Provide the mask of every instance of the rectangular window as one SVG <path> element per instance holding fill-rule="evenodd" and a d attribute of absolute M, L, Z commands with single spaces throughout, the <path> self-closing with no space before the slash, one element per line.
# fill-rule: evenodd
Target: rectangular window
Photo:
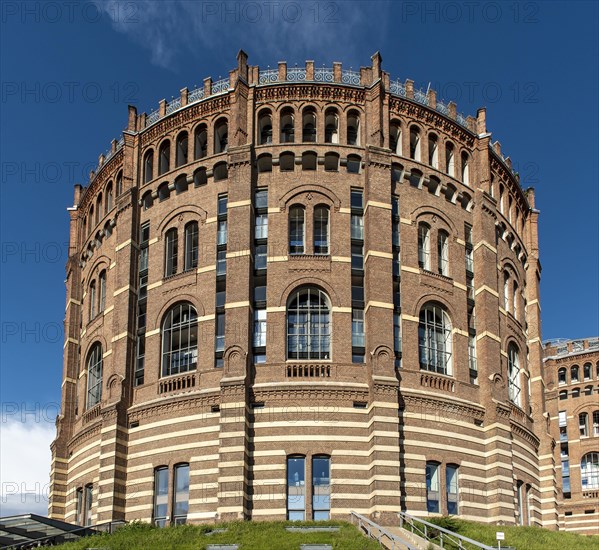
<path fill-rule="evenodd" d="M 257 304 L 266 304 L 266 286 L 264 285 L 259 285 L 254 288 L 254 302 Z"/>
<path fill-rule="evenodd" d="M 428 226 L 424 224 L 420 224 L 418 228 L 418 255 L 419 267 L 425 270 L 430 271 L 430 230 Z"/>
<path fill-rule="evenodd" d="M 364 267 L 363 250 L 363 244 L 351 244 L 351 269 L 353 270 L 362 271 Z"/>
<path fill-rule="evenodd" d="M 226 275 L 226 250 L 222 250 L 217 252 L 217 258 L 216 275 L 219 276 Z"/>
<path fill-rule="evenodd" d="M 329 248 L 328 244 L 329 240 L 329 212 L 328 208 L 320 206 L 315 208 L 314 213 L 314 229 L 313 227 L 314 235 L 313 234 L 314 242 L 314 254 L 327 255 L 329 252 Z"/>
<path fill-rule="evenodd" d="M 472 335 L 469 335 L 468 344 L 469 364 L 471 383 L 476 383 L 477 375 L 477 369 L 476 346 L 476 337 Z"/>
<path fill-rule="evenodd" d="M 352 303 L 360 304 L 363 305 L 364 301 L 364 289 L 362 285 L 352 285 L 351 290 L 352 299 Z"/>
<path fill-rule="evenodd" d="M 259 240 L 268 238 L 268 215 L 264 213 L 260 213 L 255 216 L 255 239 Z"/>
<path fill-rule="evenodd" d="M 523 497 L 524 485 L 522 481 L 517 481 L 516 490 L 516 497 L 517 501 L 516 510 L 516 525 L 524 525 L 524 511 L 523 507 L 524 499 Z"/>
<path fill-rule="evenodd" d="M 312 498 L 313 520 L 317 521 L 330 519 L 330 495 L 331 491 L 330 478 L 330 457 L 314 457 L 312 460 Z"/>
<path fill-rule="evenodd" d="M 446 486 L 447 508 L 447 515 L 456 515 L 459 513 L 458 494 L 458 467 L 454 465 L 446 465 Z"/>
<path fill-rule="evenodd" d="M 579 431 L 580 437 L 588 437 L 589 432 L 588 427 L 588 414 L 586 413 L 582 413 L 580 414 L 579 415 Z"/>
<path fill-rule="evenodd" d="M 90 484 L 85 486 L 84 503 L 84 510 L 83 515 L 84 525 L 87 526 L 92 525 L 92 513 L 93 491 L 93 486 L 94 485 Z"/>
<path fill-rule="evenodd" d="M 165 276 L 167 277 L 176 274 L 177 270 L 178 248 L 178 244 L 177 229 L 172 229 L 167 232 L 166 237 L 166 247 Z"/>
<path fill-rule="evenodd" d="M 262 270 L 267 268 L 267 245 L 258 245 L 255 247 L 254 268 L 256 270 Z"/>
<path fill-rule="evenodd" d="M 364 314 L 364 309 L 352 309 L 352 346 L 354 347 L 365 348 Z"/>
<path fill-rule="evenodd" d="M 304 224 L 304 209 L 301 207 L 293 207 L 290 212 L 289 219 L 289 250 L 290 254 L 304 254 L 305 231 Z"/>
<path fill-rule="evenodd" d="M 255 209 L 268 209 L 268 189 L 260 189 L 255 191 Z"/>
<path fill-rule="evenodd" d="M 185 270 L 195 269 L 198 265 L 198 259 L 199 237 L 198 224 L 194 222 L 187 225 L 185 229 Z"/>
<path fill-rule="evenodd" d="M 351 240 L 364 240 L 364 227 L 363 216 L 360 214 L 351 214 Z"/>
<path fill-rule="evenodd" d="M 559 421 L 559 427 L 563 427 L 567 425 L 567 412 L 565 411 L 559 411 L 558 415 Z"/>
<path fill-rule="evenodd" d="M 593 414 L 593 436 L 595 437 L 599 437 L 599 411 L 594 411 Z"/>
<path fill-rule="evenodd" d="M 472 273 L 474 272 L 473 259 L 473 251 L 472 228 L 469 224 L 465 224 L 465 258 L 466 268 L 467 272 Z"/>
<path fill-rule="evenodd" d="M 393 313 L 394 329 L 394 351 L 397 356 L 402 353 L 401 325 L 400 314 L 398 313 Z"/>
<path fill-rule="evenodd" d="M 266 347 L 266 322 L 267 314 L 265 309 L 258 309 L 254 311 L 254 334 L 253 343 L 254 347 Z"/>
<path fill-rule="evenodd" d="M 220 220 L 218 221 L 217 244 L 218 246 L 227 245 L 227 220 Z"/>
<path fill-rule="evenodd" d="M 305 521 L 305 516 L 306 505 L 305 501 L 306 497 L 305 490 L 305 457 L 287 457 L 287 519 L 293 521 Z"/>
<path fill-rule="evenodd" d="M 363 194 L 361 190 L 351 190 L 350 205 L 352 210 L 363 210 Z"/>
<path fill-rule="evenodd" d="M 154 498 L 153 521 L 154 525 L 161 527 L 165 527 L 167 523 L 168 495 L 168 469 L 165 467 L 155 469 L 154 480 Z"/>
<path fill-rule="evenodd" d="M 430 513 L 440 513 L 440 505 L 439 492 L 440 488 L 439 477 L 439 464 L 434 462 L 426 462 L 426 474 L 427 496 L 427 511 Z"/>
<path fill-rule="evenodd" d="M 227 205 L 228 201 L 226 193 L 225 195 L 220 195 L 218 198 L 218 208 L 217 212 L 219 218 L 227 215 Z"/>
<path fill-rule="evenodd" d="M 225 313 L 218 313 L 216 316 L 216 333 L 215 352 L 224 352 L 225 332 Z"/>
<path fill-rule="evenodd" d="M 177 525 L 186 523 L 188 511 L 189 499 L 189 464 L 181 464 L 174 467 L 174 483 L 173 506 L 173 523 Z"/>

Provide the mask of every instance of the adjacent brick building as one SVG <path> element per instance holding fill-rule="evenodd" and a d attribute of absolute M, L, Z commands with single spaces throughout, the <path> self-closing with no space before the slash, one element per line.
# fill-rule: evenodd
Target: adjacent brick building
<path fill-rule="evenodd" d="M 599 338 L 571 340 L 550 340 L 544 344 L 544 367 L 547 384 L 547 405 L 551 415 L 552 434 L 557 444 L 556 453 L 561 461 L 561 482 L 558 486 L 559 502 L 559 528 L 582 533 L 599 535 Z"/>
<path fill-rule="evenodd" d="M 417 515 L 453 513 L 476 521 L 558 526 L 555 458 L 544 394 L 539 295 L 538 213 L 531 188 L 526 191 L 486 127 L 484 108 L 473 118 L 459 114 L 454 103 L 444 103 L 383 71 L 379 53 L 372 56 L 372 65 L 355 73 L 335 63 L 331 69 L 306 66 L 259 70 L 240 52 L 229 78 L 189 91 L 147 116 L 129 108 L 128 126 L 84 188 L 76 185 L 70 225 L 62 411 L 53 445 L 51 516 L 78 523 L 141 519 L 161 524 L 236 519 L 346 518 L 352 509 L 382 520 L 402 509 Z"/>

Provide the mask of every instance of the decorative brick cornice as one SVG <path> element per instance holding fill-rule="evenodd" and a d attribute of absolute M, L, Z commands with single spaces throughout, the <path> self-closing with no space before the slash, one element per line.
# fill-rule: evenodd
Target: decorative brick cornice
<path fill-rule="evenodd" d="M 124 154 L 122 147 L 103 165 L 91 184 L 85 191 L 78 205 L 78 209 L 85 212 L 91 201 L 96 199 L 97 193 L 103 188 L 107 181 L 113 177 L 120 166 L 123 162 Z"/>
<path fill-rule="evenodd" d="M 362 89 L 341 86 L 337 84 L 333 86 L 326 84 L 309 83 L 303 84 L 293 83 L 295 84 L 286 84 L 257 88 L 255 94 L 256 103 L 263 103 L 275 101 L 318 100 L 332 101 L 338 103 L 343 102 L 355 104 L 364 104 L 366 95 L 366 91 Z"/>
<path fill-rule="evenodd" d="M 457 418 L 469 418 L 478 420 L 482 420 L 485 415 L 485 407 L 473 405 L 441 398 L 431 395 L 425 395 L 411 394 L 404 391 L 402 394 L 402 401 L 405 406 L 406 410 L 414 409 L 422 411 L 423 409 L 429 410 L 434 414 L 441 414 L 445 416 Z"/>

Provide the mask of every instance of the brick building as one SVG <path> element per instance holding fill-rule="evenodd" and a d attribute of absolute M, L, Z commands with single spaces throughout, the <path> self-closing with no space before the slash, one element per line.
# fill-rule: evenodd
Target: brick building
<path fill-rule="evenodd" d="M 558 482 L 560 528 L 581 533 L 599 535 L 599 338 L 576 340 L 552 340 L 544 344 L 544 367 L 547 384 L 547 407 L 551 414 L 552 434 L 557 443 L 556 453 L 561 461 L 561 486 Z"/>
<path fill-rule="evenodd" d="M 423 92 L 383 71 L 378 52 L 362 70 L 306 66 L 259 70 L 241 51 L 228 78 L 188 91 L 146 116 L 130 106 L 127 128 L 84 187 L 76 186 L 70 224 L 62 410 L 54 443 L 50 516 L 84 524 L 120 519 L 153 521 L 159 524 L 237 519 L 346 518 L 350 509 L 380 519 L 402 509 L 417 515 L 452 514 L 479 521 L 558 526 L 555 460 L 545 404 L 539 297 L 540 264 L 533 190 L 525 190 L 486 127 L 484 108 L 473 118 L 438 100 L 434 91 Z"/>

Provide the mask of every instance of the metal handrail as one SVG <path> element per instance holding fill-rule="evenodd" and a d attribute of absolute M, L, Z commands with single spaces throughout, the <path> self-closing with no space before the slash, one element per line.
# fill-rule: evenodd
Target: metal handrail
<path fill-rule="evenodd" d="M 438 545 L 443 549 L 446 540 L 450 541 L 461 549 L 467 549 L 470 547 L 463 544 L 466 543 L 480 550 L 495 550 L 494 547 L 486 545 L 457 533 L 451 531 L 422 519 L 410 515 L 404 512 L 397 512 L 400 522 L 400 527 L 405 529 L 404 522 L 408 524 L 412 533 L 416 530 L 418 535 L 426 540 L 435 544 L 436 534 L 433 538 L 429 536 L 429 528 L 439 532 L 439 540 Z M 418 527 L 415 522 L 421 523 L 423 528 Z"/>
<path fill-rule="evenodd" d="M 392 543 L 391 550 L 396 550 L 396 543 L 405 546 L 409 550 L 418 550 L 418 548 L 412 545 L 404 539 L 391 533 L 367 518 L 351 510 L 350 515 L 352 524 L 354 524 L 354 517 L 357 521 L 357 525 L 360 530 L 365 532 L 369 538 L 375 539 L 382 547 L 382 540 L 384 536 Z M 377 534 L 373 533 L 375 530 Z"/>

